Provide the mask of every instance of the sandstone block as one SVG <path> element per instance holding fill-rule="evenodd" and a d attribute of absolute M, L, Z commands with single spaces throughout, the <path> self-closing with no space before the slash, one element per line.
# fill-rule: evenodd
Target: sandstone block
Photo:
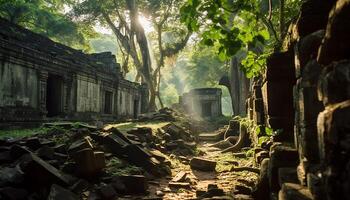
<path fill-rule="evenodd" d="M 215 171 L 216 163 L 217 162 L 213 161 L 197 157 L 195 157 L 191 159 L 190 164 L 191 168 L 194 169 L 202 171 Z"/>
<path fill-rule="evenodd" d="M 307 188 L 297 184 L 293 183 L 285 183 L 282 185 L 282 189 L 279 192 L 278 199 L 281 200 L 312 200 L 313 198 L 310 192 Z"/>

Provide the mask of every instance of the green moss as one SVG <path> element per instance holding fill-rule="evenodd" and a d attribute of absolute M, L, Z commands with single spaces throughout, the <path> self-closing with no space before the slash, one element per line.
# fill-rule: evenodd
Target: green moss
<path fill-rule="evenodd" d="M 20 138 L 30 136 L 36 134 L 41 134 L 46 133 L 46 129 L 42 128 L 34 128 L 32 129 L 24 129 L 6 130 L 0 130 L 0 139 L 9 138 Z"/>
<path fill-rule="evenodd" d="M 142 168 L 132 165 L 129 164 L 119 159 L 114 157 L 108 162 L 106 170 L 107 172 L 117 176 L 126 175 L 131 175 L 142 174 L 143 170 Z"/>

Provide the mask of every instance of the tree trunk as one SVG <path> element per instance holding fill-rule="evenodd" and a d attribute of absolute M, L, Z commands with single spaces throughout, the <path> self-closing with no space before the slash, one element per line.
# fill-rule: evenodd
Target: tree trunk
<path fill-rule="evenodd" d="M 127 5 L 130 12 L 131 28 L 135 33 L 138 44 L 141 51 L 142 63 L 142 74 L 144 78 L 144 80 L 148 87 L 150 92 L 150 96 L 148 108 L 147 110 L 150 111 L 155 111 L 156 109 L 155 98 L 156 93 L 155 86 L 152 80 L 152 68 L 151 70 L 152 65 L 151 60 L 150 53 L 149 51 L 147 38 L 144 30 L 138 19 L 139 15 L 138 14 L 138 10 L 134 0 L 126 0 Z"/>

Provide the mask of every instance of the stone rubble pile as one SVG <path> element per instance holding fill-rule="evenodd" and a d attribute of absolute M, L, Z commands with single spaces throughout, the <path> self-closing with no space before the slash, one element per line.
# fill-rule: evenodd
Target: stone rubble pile
<path fill-rule="evenodd" d="M 170 173 L 169 167 L 170 163 L 159 150 L 169 151 L 177 149 L 169 142 L 173 142 L 178 146 L 192 148 L 193 143 L 187 144 L 188 140 L 194 141 L 190 134 L 183 136 L 184 130 L 173 124 L 160 129 L 169 135 L 169 139 L 160 140 L 160 143 L 153 142 L 152 130 L 148 128 L 140 128 L 130 131 L 125 135 L 115 128 L 100 131 L 92 127 L 85 127 L 73 128 L 68 124 L 61 124 L 61 127 L 67 128 L 66 132 L 61 129 L 50 131 L 46 134 L 39 134 L 29 137 L 18 139 L 7 139 L 0 140 L 0 199 L 49 199 L 60 200 L 85 198 L 90 199 L 112 199 L 120 195 L 135 194 L 146 194 L 148 186 L 147 182 L 148 178 L 165 176 Z M 132 175 L 113 174 L 106 170 L 114 157 L 143 169 L 144 174 Z"/>
<path fill-rule="evenodd" d="M 179 113 L 175 111 L 174 110 L 167 107 L 160 109 L 159 110 L 155 112 L 151 112 L 145 113 L 138 115 L 138 121 L 174 121 L 175 119 L 175 117 L 179 116 Z"/>

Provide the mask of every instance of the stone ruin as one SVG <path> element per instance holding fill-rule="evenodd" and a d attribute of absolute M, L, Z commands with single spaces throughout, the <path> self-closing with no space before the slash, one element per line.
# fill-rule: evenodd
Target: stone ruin
<path fill-rule="evenodd" d="M 140 113 L 145 111 L 148 99 L 148 91 L 146 86 L 131 82 L 124 79 L 120 70 L 120 64 L 116 62 L 115 56 L 109 52 L 99 53 L 89 55 L 63 45 L 11 23 L 4 19 L 0 19 L 0 124 L 7 125 L 13 123 L 35 122 L 55 118 L 70 120 L 90 120 L 99 119 L 108 120 L 126 118 L 136 118 Z"/>
<path fill-rule="evenodd" d="M 350 16 L 350 0 L 329 1 L 309 0 L 302 5 L 299 17 L 290 27 L 281 52 L 276 52 L 267 59 L 267 70 L 263 78 L 255 80 L 250 97 L 247 101 L 247 116 L 259 125 L 264 125 L 275 130 L 283 130 L 280 134 L 273 137 L 273 142 L 262 144 L 262 148 L 255 150 L 256 163 L 261 167 L 260 176 L 260 181 L 255 191 L 255 199 L 278 199 L 282 200 L 311 199 L 329 200 L 334 199 L 350 199 L 349 193 L 350 189 L 350 147 L 349 143 L 350 123 L 350 25 L 348 21 Z"/>
<path fill-rule="evenodd" d="M 217 88 L 196 88 L 198 89 L 193 89 L 179 97 L 179 104 L 182 109 L 187 113 L 193 115 L 197 117 L 208 118 L 212 118 L 222 116 L 222 106 L 221 101 L 222 93 L 221 89 Z"/>

